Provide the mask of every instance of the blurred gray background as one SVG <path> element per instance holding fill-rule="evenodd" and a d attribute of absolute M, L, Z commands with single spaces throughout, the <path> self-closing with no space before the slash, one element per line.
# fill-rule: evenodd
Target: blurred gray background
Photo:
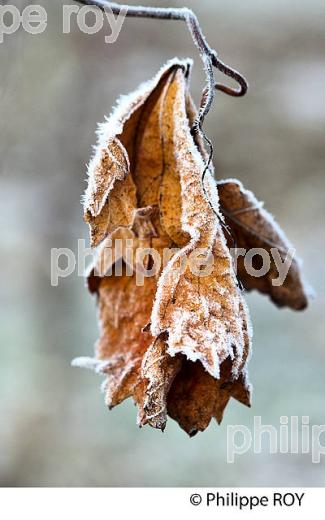
<path fill-rule="evenodd" d="M 268 455 L 266 447 L 259 456 L 248 452 L 231 465 L 226 463 L 226 424 L 242 424 L 252 427 L 254 415 L 279 428 L 280 416 L 309 415 L 312 424 L 325 424 L 324 274 L 325 104 L 325 9 L 324 0 L 187 0 L 187 6 L 195 9 L 208 40 L 224 60 L 244 73 L 251 84 L 246 98 L 234 99 L 220 94 L 204 125 L 215 146 L 215 162 L 218 178 L 239 177 L 277 217 L 304 259 L 305 273 L 317 292 L 317 299 L 301 314 L 275 308 L 264 296 L 248 295 L 255 332 L 253 357 L 249 369 L 255 392 L 252 410 L 232 401 L 219 428 L 213 421 L 207 431 L 190 440 L 171 419 L 164 434 L 147 428 L 137 429 L 135 408 L 131 400 L 108 413 L 99 392 L 100 377 L 69 367 L 72 357 L 91 354 L 98 333 L 94 301 L 84 288 L 84 280 L 73 274 L 53 288 L 50 283 L 50 250 L 54 247 L 68 247 L 76 251 L 78 238 L 88 238 L 88 227 L 83 223 L 80 198 L 85 186 L 85 172 L 95 139 L 96 124 L 109 112 L 119 94 L 132 90 L 140 82 L 151 77 L 170 56 L 194 56 L 193 95 L 198 101 L 204 80 L 201 63 L 185 26 L 177 22 L 126 20 L 116 44 L 105 44 L 108 25 L 98 35 L 84 35 L 74 25 L 70 35 L 62 35 L 62 1 L 37 1 L 48 10 L 48 27 L 44 34 L 32 37 L 21 30 L 0 44 L 0 144 L 1 242 L 0 332 L 1 344 L 0 389 L 0 485 L 7 486 L 196 486 L 325 485 L 325 463 L 311 464 L 311 455 Z M 160 4 L 180 6 L 184 3 L 174 0 Z M 143 5 L 155 5 L 154 1 L 143 0 Z"/>

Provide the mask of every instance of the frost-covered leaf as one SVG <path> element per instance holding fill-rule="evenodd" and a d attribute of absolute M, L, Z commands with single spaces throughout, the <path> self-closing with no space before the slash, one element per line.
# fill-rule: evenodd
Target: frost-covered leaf
<path fill-rule="evenodd" d="M 118 139 L 114 139 L 100 152 L 100 159 L 98 163 L 92 162 L 91 167 L 93 171 L 89 178 L 88 189 L 84 198 L 85 220 L 90 224 L 91 240 L 91 245 L 96 246 L 104 239 L 107 234 L 115 230 L 117 226 L 128 226 L 132 221 L 133 212 L 136 207 L 136 194 L 134 184 L 131 177 L 128 175 L 129 169 L 128 159 L 126 151 Z M 109 196 L 110 204 L 106 203 Z"/>
<path fill-rule="evenodd" d="M 113 113 L 100 128 L 98 145 L 89 167 L 89 181 L 84 200 L 85 218 L 90 227 L 92 247 L 96 247 L 97 258 L 88 276 L 88 288 L 97 298 L 101 331 L 94 359 L 82 358 L 75 361 L 76 365 L 94 369 L 106 377 L 104 385 L 107 406 L 112 407 L 132 396 L 138 408 L 138 423 L 164 430 L 168 415 L 176 420 L 185 431 L 192 435 L 205 429 L 213 418 L 220 422 L 231 397 L 250 407 L 251 386 L 248 380 L 247 365 L 251 350 L 251 331 L 247 308 L 234 271 L 232 258 L 223 231 L 223 222 L 212 165 L 206 170 L 207 155 L 202 138 L 197 134 L 192 136 L 190 128 L 197 115 L 189 90 L 190 62 L 175 59 L 167 64 L 155 77 L 132 94 L 121 99 Z M 236 181 L 232 181 L 230 191 L 227 183 L 220 184 L 222 210 L 234 229 L 234 215 L 246 244 L 248 224 L 243 215 L 254 215 L 267 221 L 267 233 L 274 232 L 266 214 L 236 204 L 256 204 L 240 185 L 239 202 Z M 154 262 L 148 253 L 139 261 L 137 253 L 142 248 L 153 248 L 160 261 L 158 269 L 139 283 L 137 276 L 142 268 L 149 270 Z M 252 236 L 256 239 L 262 221 L 255 219 Z"/>
<path fill-rule="evenodd" d="M 154 341 L 147 351 L 142 361 L 140 391 L 138 394 L 137 402 L 139 407 L 139 425 L 148 424 L 155 428 L 164 430 L 167 419 L 167 396 L 174 378 L 180 370 L 182 365 L 182 361 L 181 356 L 171 357 L 167 352 L 166 338 L 162 335 L 154 340 Z"/>
<path fill-rule="evenodd" d="M 247 406 L 250 406 L 250 399 L 251 387 L 245 374 L 241 374 L 238 379 L 233 379 L 232 368 L 232 363 L 230 357 L 221 364 L 219 380 L 214 378 L 205 370 L 200 362 L 184 362 L 181 370 L 175 378 L 168 396 L 168 414 L 179 423 L 179 424 L 190 436 L 194 436 L 198 431 L 204 431 L 207 427 L 213 417 L 220 423 L 223 417 L 224 411 L 231 397 L 238 400 Z"/>
<path fill-rule="evenodd" d="M 152 303 L 152 299 L 155 289 L 155 278 L 147 278 L 142 287 L 137 287 L 135 277 L 120 276 L 118 277 L 106 277 L 101 281 L 98 292 L 99 317 L 101 324 L 101 335 L 96 347 L 96 357 L 100 360 L 111 360 L 107 371 L 108 377 L 106 385 L 106 401 L 109 406 L 114 406 L 132 394 L 134 386 L 138 383 L 142 358 L 153 340 L 149 332 L 141 332 L 149 321 Z"/>
<path fill-rule="evenodd" d="M 104 124 L 100 125 L 98 132 L 98 143 L 88 169 L 88 186 L 84 196 L 84 210 L 85 220 L 90 224 L 91 240 L 91 245 L 95 247 L 110 233 L 120 226 L 129 226 L 133 219 L 133 210 L 137 207 L 147 206 L 153 204 L 152 200 L 157 198 L 160 180 L 158 174 L 162 156 L 156 153 L 159 147 L 160 135 L 154 135 L 156 128 L 156 120 L 160 117 L 159 106 L 159 99 L 165 83 L 175 68 L 181 68 L 185 71 L 190 67 L 190 61 L 181 62 L 176 59 L 167 63 L 152 80 L 141 85 L 136 91 L 129 95 L 121 97 L 116 108 Z M 141 143 L 146 143 L 144 148 Z M 150 132 L 153 126 L 154 132 Z"/>
<path fill-rule="evenodd" d="M 205 166 L 203 159 L 192 138 L 186 112 L 187 83 L 181 70 L 175 72 L 164 100 L 161 129 L 164 148 L 164 171 L 160 204 L 163 225 L 173 240 L 181 249 L 172 259 L 163 271 L 158 283 L 158 288 L 152 315 L 152 335 L 157 336 L 162 333 L 168 333 L 168 351 L 171 355 L 183 354 L 191 361 L 199 360 L 207 371 L 215 378 L 219 378 L 219 366 L 230 355 L 234 358 L 233 369 L 235 373 L 241 364 L 245 346 L 244 329 L 248 329 L 247 325 L 248 317 L 242 306 L 242 297 L 232 267 L 232 261 L 223 234 L 218 215 L 218 194 L 209 170 L 206 175 L 206 189 L 215 208 L 214 212 L 205 195 L 201 181 Z M 212 263 L 209 274 L 198 273 L 192 261 L 193 253 L 200 252 Z M 169 189 L 164 188 L 164 182 L 170 187 Z M 185 264 L 184 273 L 180 267 Z"/>
<path fill-rule="evenodd" d="M 290 253 L 295 251 L 285 235 L 270 213 L 265 210 L 262 203 L 258 201 L 253 193 L 245 189 L 240 181 L 232 179 L 218 182 L 218 191 L 220 200 L 221 210 L 231 231 L 229 238 L 229 247 L 243 248 L 247 251 L 256 248 L 261 248 L 267 253 L 270 260 L 270 268 L 264 276 L 252 276 L 244 265 L 244 256 L 238 256 L 237 265 L 237 276 L 247 291 L 255 289 L 268 295 L 279 307 L 286 306 L 296 310 L 303 310 L 308 304 L 308 289 L 304 283 L 299 259 L 290 257 Z M 291 264 L 283 283 L 277 282 L 279 275 L 279 266 L 287 260 Z M 257 255 L 253 259 L 253 268 L 259 271 L 261 258 Z"/>
<path fill-rule="evenodd" d="M 98 245 L 98 259 L 88 275 L 88 285 L 91 292 L 97 293 L 101 328 L 101 335 L 96 347 L 96 363 L 92 363 L 92 367 L 108 375 L 105 385 L 106 401 L 110 408 L 133 394 L 143 416 L 139 423 L 148 423 L 155 427 L 164 428 L 167 386 L 162 387 L 160 379 L 170 373 L 170 378 L 178 361 L 165 353 L 165 360 L 157 359 L 158 348 L 166 350 L 166 344 L 159 338 L 152 338 L 148 326 L 157 284 L 157 277 L 144 278 L 143 286 L 137 286 L 136 276 L 114 276 L 115 262 L 123 258 L 125 264 L 127 242 L 131 242 L 134 254 L 138 248 L 152 247 L 162 255 L 163 249 L 171 246 L 171 239 L 164 233 L 160 224 L 158 204 L 163 162 L 163 151 L 160 130 L 161 104 L 164 97 L 164 90 L 177 67 L 187 71 L 188 63 L 172 62 L 161 71 L 154 81 L 141 87 L 138 92 L 122 100 L 121 105 L 101 129 L 98 148 L 89 170 L 89 183 L 85 198 L 86 218 L 90 225 L 93 245 Z M 102 159 L 116 139 L 111 127 L 119 129 L 119 137 L 128 153 L 127 161 L 129 169 L 124 171 L 124 178 L 114 163 L 104 163 Z M 95 218 L 92 201 L 101 201 L 101 206 L 97 202 Z M 105 276 L 111 268 L 112 276 Z M 132 266 L 135 267 L 135 255 Z"/>

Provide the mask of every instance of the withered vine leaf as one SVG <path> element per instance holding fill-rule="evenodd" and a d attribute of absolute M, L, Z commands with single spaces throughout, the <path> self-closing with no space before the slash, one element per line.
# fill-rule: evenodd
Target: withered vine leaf
<path fill-rule="evenodd" d="M 268 244 L 274 241 L 286 248 L 267 213 L 252 209 L 258 202 L 235 181 L 215 184 L 212 166 L 205 172 L 207 154 L 200 138 L 192 136 L 190 129 L 196 113 L 189 91 L 190 62 L 173 59 L 154 78 L 130 95 L 122 98 L 113 113 L 100 128 L 98 146 L 89 167 L 89 181 L 84 200 L 85 219 L 90 226 L 91 244 L 98 251 L 97 259 L 88 276 L 88 289 L 97 295 L 101 330 L 95 358 L 78 358 L 74 364 L 93 368 L 107 377 L 104 386 L 107 406 L 112 407 L 132 396 L 138 407 L 138 424 L 164 429 L 169 414 L 190 436 L 205 429 L 213 416 L 220 424 L 226 406 L 231 397 L 249 407 L 251 402 L 251 386 L 248 380 L 247 368 L 251 347 L 251 328 L 247 308 L 234 270 L 232 257 L 223 230 L 223 210 L 227 222 L 245 245 Z M 268 292 L 277 303 L 294 305 L 302 296 L 296 286 L 300 268 L 294 267 L 284 296 L 278 288 L 274 291 L 267 276 L 257 287 L 240 269 L 239 279 L 246 287 Z M 162 260 L 159 268 L 139 285 L 137 277 L 137 260 L 128 260 L 126 252 L 129 242 L 134 253 L 140 248 L 153 248 Z M 203 255 L 211 270 L 202 277 L 200 269 L 193 270 L 189 261 L 192 254 Z M 149 269 L 151 259 L 146 255 L 145 264 Z M 219 207 L 218 189 L 221 193 L 221 211 Z M 170 253 L 166 261 L 164 256 L 167 248 Z"/>
<path fill-rule="evenodd" d="M 281 307 L 286 306 L 296 310 L 302 310 L 308 305 L 309 289 L 304 283 L 301 271 L 300 262 L 295 256 L 291 257 L 288 253 L 294 250 L 284 233 L 275 221 L 272 215 L 263 208 L 263 204 L 257 200 L 254 194 L 243 187 L 242 183 L 233 179 L 218 182 L 218 188 L 221 210 L 231 231 L 228 235 L 229 246 L 233 248 L 233 242 L 236 241 L 236 247 L 248 250 L 255 248 L 263 248 L 271 262 L 270 268 L 264 276 L 251 276 L 245 267 L 243 256 L 238 256 L 237 275 L 246 290 L 255 289 L 263 293 L 268 294 L 274 303 Z M 278 268 L 274 260 L 274 254 L 278 262 L 284 263 L 289 260 L 288 273 L 283 282 L 279 285 L 275 283 L 278 278 Z M 258 263 L 261 259 L 256 256 L 252 265 L 257 271 L 261 268 Z"/>

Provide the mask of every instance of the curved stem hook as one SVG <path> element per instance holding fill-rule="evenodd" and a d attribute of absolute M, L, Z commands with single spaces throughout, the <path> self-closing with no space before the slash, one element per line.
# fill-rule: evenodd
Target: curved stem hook
<path fill-rule="evenodd" d="M 239 72 L 232 68 L 227 65 L 223 62 L 216 56 L 215 56 L 213 60 L 213 65 L 219 70 L 229 77 L 233 79 L 238 83 L 239 86 L 238 90 L 231 87 L 218 83 L 215 84 L 215 88 L 231 96 L 236 97 L 242 97 L 247 93 L 248 89 L 248 83 L 244 76 L 242 76 Z"/>

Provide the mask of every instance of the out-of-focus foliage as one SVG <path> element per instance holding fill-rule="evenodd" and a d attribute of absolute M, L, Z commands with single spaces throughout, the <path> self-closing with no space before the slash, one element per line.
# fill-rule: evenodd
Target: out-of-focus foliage
<path fill-rule="evenodd" d="M 97 376 L 70 368 L 71 358 L 87 353 L 98 335 L 93 302 L 84 288 L 83 279 L 74 274 L 53 288 L 50 283 L 50 250 L 54 247 L 69 247 L 77 252 L 77 239 L 89 237 L 87 227 L 81 220 L 80 196 L 84 190 L 85 166 L 90 154 L 97 122 L 107 114 L 119 93 L 131 91 L 139 82 L 152 76 L 162 63 L 172 56 L 194 56 L 193 91 L 198 101 L 203 80 L 201 65 L 186 29 L 175 22 L 126 20 L 116 44 L 105 44 L 104 37 L 109 31 L 107 26 L 97 36 L 86 36 L 75 28 L 70 35 L 62 35 L 62 2 L 42 1 L 48 12 L 48 27 L 43 35 L 30 36 L 20 31 L 0 44 L 0 94 L 1 284 L 0 288 L 1 352 L 0 383 L 0 485 L 45 485 L 123 486 L 130 485 L 325 485 L 324 463 L 312 464 L 310 455 L 254 455 L 250 452 L 231 465 L 226 463 L 226 424 L 252 424 L 254 415 L 261 415 L 263 423 L 279 426 L 280 416 L 309 415 L 311 423 L 324 424 L 325 360 L 323 321 L 325 307 L 323 246 L 324 240 L 324 126 L 325 38 L 323 22 L 324 9 L 323 0 L 299 1 L 187 1 L 188 6 L 194 8 L 210 41 L 222 58 L 245 73 L 250 82 L 250 93 L 243 99 L 231 99 L 219 93 L 204 127 L 215 145 L 215 165 L 218 178 L 239 176 L 280 220 L 305 262 L 305 272 L 317 291 L 317 299 L 303 315 L 271 307 L 266 299 L 256 294 L 248 297 L 255 325 L 254 356 L 249 367 L 255 390 L 255 398 L 250 411 L 233 401 L 226 412 L 222 428 L 212 425 L 205 433 L 191 440 L 170 421 L 164 436 L 148 429 L 137 430 L 131 401 L 108 414 L 96 389 Z"/>

